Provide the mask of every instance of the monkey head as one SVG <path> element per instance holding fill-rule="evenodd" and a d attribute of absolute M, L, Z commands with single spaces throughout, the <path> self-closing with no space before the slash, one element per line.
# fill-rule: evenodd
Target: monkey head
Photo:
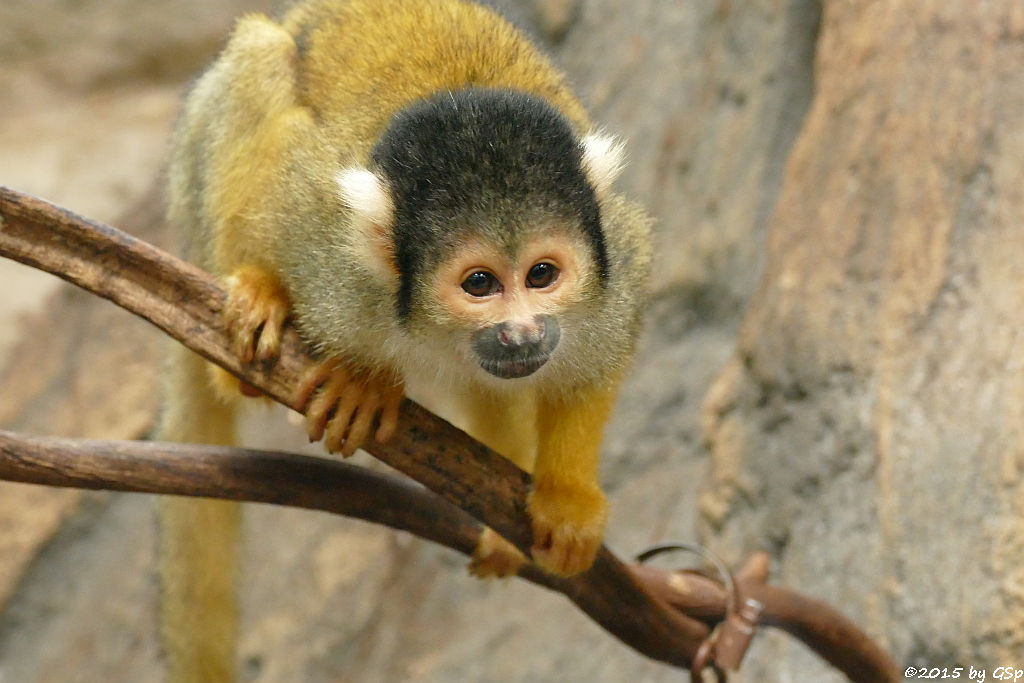
<path fill-rule="evenodd" d="M 347 169 L 337 176 L 344 202 L 352 209 L 354 226 L 371 251 L 380 274 L 393 280 L 395 315 L 409 338 L 464 374 L 468 363 L 487 381 L 541 377 L 559 366 L 559 357 L 582 340 L 572 338 L 581 318 L 598 313 L 610 278 L 609 254 L 601 214 L 601 202 L 621 164 L 621 148 L 611 138 L 597 134 L 578 137 L 567 119 L 543 99 L 517 91 L 470 89 L 443 93 L 410 105 L 393 118 L 371 152 L 369 168 Z"/>

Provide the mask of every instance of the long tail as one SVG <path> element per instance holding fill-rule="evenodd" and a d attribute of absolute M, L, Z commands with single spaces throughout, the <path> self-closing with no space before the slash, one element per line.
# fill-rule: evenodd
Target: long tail
<path fill-rule="evenodd" d="M 241 534 L 241 504 L 231 502 L 188 498 L 165 498 L 160 506 L 161 636 L 169 667 L 168 682 L 173 683 L 228 683 L 236 680 L 238 605 L 236 592 Z M 165 411 L 158 435 L 163 440 L 228 445 L 235 443 L 235 403 L 226 399 L 212 387 L 207 363 L 188 350 L 178 347 L 173 350 L 167 375 Z"/>

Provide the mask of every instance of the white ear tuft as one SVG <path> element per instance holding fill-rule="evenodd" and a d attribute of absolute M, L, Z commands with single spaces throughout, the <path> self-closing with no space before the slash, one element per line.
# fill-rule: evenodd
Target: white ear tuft
<path fill-rule="evenodd" d="M 385 182 L 375 174 L 363 167 L 351 167 L 339 171 L 335 176 L 341 200 L 353 211 L 349 227 L 354 240 L 351 244 L 359 260 L 373 273 L 385 279 L 392 277 L 395 273 L 392 232 L 394 216 L 394 205 Z"/>
<path fill-rule="evenodd" d="M 612 184 L 624 167 L 624 157 L 625 149 L 624 144 L 613 136 L 597 132 L 589 134 L 583 138 L 581 145 L 583 149 L 582 159 L 584 172 L 594 188 L 596 194 L 601 197 L 610 189 Z"/>
<path fill-rule="evenodd" d="M 353 167 L 341 170 L 336 176 L 342 201 L 362 218 L 379 228 L 390 228 L 393 216 L 393 204 L 384 183 L 377 175 L 363 167 Z"/>

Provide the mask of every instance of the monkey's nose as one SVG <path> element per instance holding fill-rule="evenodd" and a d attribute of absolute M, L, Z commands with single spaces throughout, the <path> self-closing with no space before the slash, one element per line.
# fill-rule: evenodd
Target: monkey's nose
<path fill-rule="evenodd" d="M 560 326 L 555 318 L 545 315 L 539 315 L 528 322 L 506 321 L 481 330 L 474 334 L 472 345 L 482 368 L 493 375 L 507 379 L 524 377 L 533 373 L 545 364 L 557 345 L 560 337 Z"/>
<path fill-rule="evenodd" d="M 544 339 L 546 331 L 545 321 L 542 317 L 538 317 L 528 323 L 508 321 L 500 324 L 498 328 L 498 341 L 503 346 L 508 347 L 537 346 Z"/>

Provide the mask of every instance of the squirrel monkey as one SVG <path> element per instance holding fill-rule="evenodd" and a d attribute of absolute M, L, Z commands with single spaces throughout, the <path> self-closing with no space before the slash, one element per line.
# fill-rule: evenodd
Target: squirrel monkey
<path fill-rule="evenodd" d="M 239 356 L 246 362 L 273 362 L 285 319 L 292 320 L 324 365 L 301 387 L 310 438 L 347 457 L 369 437 L 384 441 L 393 433 L 403 392 L 534 474 L 528 506 L 533 532 L 532 561 L 547 571 L 568 576 L 589 568 L 602 539 L 607 506 L 598 481 L 598 451 L 621 378 L 633 353 L 651 254 L 649 218 L 639 207 L 614 193 L 611 186 L 621 167 L 621 144 L 597 131 L 559 73 L 520 33 L 489 9 L 456 0 L 306 0 L 289 9 L 278 22 L 257 14 L 241 18 L 221 55 L 193 86 L 177 126 L 169 172 L 169 220 L 188 237 L 188 257 L 223 278 L 229 293 L 227 319 Z M 163 513 L 164 628 L 174 681 L 228 680 L 234 677 L 234 549 L 239 523 L 238 506 L 229 502 L 167 500 Z M 168 404 L 161 430 L 166 439 L 231 444 L 240 384 L 185 350 L 176 350 L 168 380 Z M 524 559 L 512 545 L 490 530 L 482 538 L 470 569 L 480 576 L 513 574 Z"/>

